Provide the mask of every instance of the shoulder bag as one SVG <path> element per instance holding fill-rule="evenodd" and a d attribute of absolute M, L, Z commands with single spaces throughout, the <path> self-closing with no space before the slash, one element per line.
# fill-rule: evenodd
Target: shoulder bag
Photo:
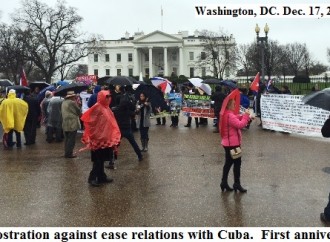
<path fill-rule="evenodd" d="M 238 147 L 234 148 L 230 150 L 230 154 L 232 159 L 237 159 L 241 157 L 242 156 L 242 152 L 241 147 Z M 227 123 L 228 129 L 228 137 L 229 147 L 230 145 L 229 130 L 229 115 L 228 117 Z M 239 137 L 238 131 L 237 130 L 238 139 Z"/>

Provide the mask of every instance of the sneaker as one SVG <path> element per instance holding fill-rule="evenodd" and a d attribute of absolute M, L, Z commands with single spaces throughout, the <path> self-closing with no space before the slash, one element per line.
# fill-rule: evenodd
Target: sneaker
<path fill-rule="evenodd" d="M 99 187 L 101 184 L 95 180 L 91 180 L 93 181 L 89 181 L 89 183 L 90 185 L 95 187 Z"/>

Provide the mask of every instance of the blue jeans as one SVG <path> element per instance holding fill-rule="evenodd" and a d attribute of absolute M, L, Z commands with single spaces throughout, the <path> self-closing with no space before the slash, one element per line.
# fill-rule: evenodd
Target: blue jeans
<path fill-rule="evenodd" d="M 134 136 L 131 130 L 132 129 L 123 129 L 119 131 L 121 131 L 122 139 L 123 137 L 127 139 L 133 148 L 139 159 L 142 157 L 142 154 L 138 145 L 135 140 Z"/>

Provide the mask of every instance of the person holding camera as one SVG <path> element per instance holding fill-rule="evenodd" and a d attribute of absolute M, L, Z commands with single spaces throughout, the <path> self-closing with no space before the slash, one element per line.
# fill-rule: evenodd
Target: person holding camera
<path fill-rule="evenodd" d="M 137 122 L 137 127 L 138 127 L 140 131 L 140 135 L 142 146 L 142 150 L 140 151 L 148 151 L 148 145 L 149 137 L 148 133 L 150 125 L 150 117 L 152 109 L 151 106 L 150 102 L 148 102 L 148 98 L 145 93 L 142 92 L 139 97 L 139 99 L 136 106 Z"/>
<path fill-rule="evenodd" d="M 222 126 L 220 127 L 221 135 L 222 140 L 221 143 L 224 148 L 225 152 L 225 163 L 223 169 L 222 180 L 220 186 L 222 191 L 226 190 L 229 191 L 237 190 L 241 192 L 247 192 L 247 190 L 242 187 L 240 183 L 241 157 L 236 157 L 231 155 L 231 150 L 240 148 L 242 139 L 242 135 L 241 131 L 248 123 L 250 119 L 250 113 L 248 108 L 243 115 L 235 114 L 234 112 L 236 104 L 234 99 L 230 99 L 227 104 L 226 109 L 222 118 Z M 234 184 L 232 189 L 228 184 L 228 176 L 230 169 L 233 164 L 234 166 Z"/>

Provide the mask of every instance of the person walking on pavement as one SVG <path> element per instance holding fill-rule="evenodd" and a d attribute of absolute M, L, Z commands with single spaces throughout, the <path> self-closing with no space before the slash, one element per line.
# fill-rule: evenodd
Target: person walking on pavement
<path fill-rule="evenodd" d="M 150 102 L 148 102 L 148 98 L 145 93 L 141 92 L 136 108 L 137 120 L 137 127 L 139 127 L 140 133 L 140 137 L 142 146 L 142 150 L 140 151 L 148 151 L 148 147 L 149 135 L 148 133 L 150 125 L 150 117 L 152 108 Z"/>
<path fill-rule="evenodd" d="M 86 144 L 86 148 L 91 150 L 91 161 L 94 163 L 87 182 L 93 186 L 99 186 L 103 183 L 109 183 L 113 181 L 113 179 L 107 177 L 104 171 L 104 162 L 109 160 L 113 149 L 116 149 L 120 142 L 121 136 L 119 128 L 113 113 L 109 107 L 111 100 L 111 93 L 107 90 L 103 90 L 97 93 L 97 103 L 90 108 L 82 115 L 81 119 L 84 123 L 85 131 L 82 138 L 82 143 Z"/>
<path fill-rule="evenodd" d="M 14 89 L 10 89 L 8 93 L 8 97 L 1 102 L 0 109 L 0 121 L 2 125 L 4 131 L 3 140 L 3 144 L 5 148 L 10 148 L 14 146 L 15 142 L 13 142 L 13 132 L 15 132 L 16 136 L 16 147 L 19 148 L 21 147 L 21 133 L 23 130 L 28 111 L 28 104 L 24 101 L 16 97 L 16 92 Z"/>
<path fill-rule="evenodd" d="M 121 138 L 126 138 L 129 142 L 133 148 L 138 157 L 138 160 L 141 161 L 143 160 L 143 156 L 139 147 L 134 137 L 131 127 L 131 119 L 132 115 L 135 115 L 135 107 L 134 102 L 130 100 L 130 97 L 126 91 L 124 87 L 121 87 L 121 95 L 117 95 L 116 97 L 116 101 L 119 105 L 112 107 L 112 110 L 114 114 L 121 133 Z M 109 165 L 105 166 L 105 167 L 110 169 L 114 169 L 114 160 L 115 156 L 111 154 L 110 159 L 112 156 L 112 160 L 109 161 Z"/>
<path fill-rule="evenodd" d="M 225 152 L 225 163 L 223 167 L 222 180 L 220 186 L 221 190 L 234 191 L 232 190 L 243 192 L 243 193 L 248 191 L 242 187 L 240 182 L 241 166 L 241 157 L 235 159 L 231 157 L 230 150 L 237 148 L 241 146 L 242 135 L 241 130 L 246 126 L 250 119 L 250 114 L 248 109 L 243 115 L 236 115 L 234 112 L 236 103 L 234 99 L 230 99 L 226 105 L 226 109 L 224 113 L 222 122 L 222 126 L 220 127 L 222 140 L 221 143 L 224 148 Z M 234 184 L 232 189 L 228 184 L 228 176 L 230 169 L 233 164 L 234 166 Z"/>
<path fill-rule="evenodd" d="M 23 99 L 28 105 L 28 112 L 25 123 L 24 127 L 24 131 L 25 141 L 24 145 L 30 145 L 35 144 L 36 138 L 36 132 L 41 112 L 41 109 L 38 100 L 36 96 L 31 95 L 30 91 L 27 91 L 27 92 Z"/>
<path fill-rule="evenodd" d="M 65 158 L 75 158 L 77 157 L 73 152 L 75 145 L 76 136 L 77 132 L 81 127 L 80 123 L 81 109 L 77 104 L 76 101 L 76 94 L 72 91 L 68 91 L 64 101 L 63 101 L 61 109 L 62 115 L 62 126 L 64 134 L 64 141 L 65 155 L 64 153 Z"/>

